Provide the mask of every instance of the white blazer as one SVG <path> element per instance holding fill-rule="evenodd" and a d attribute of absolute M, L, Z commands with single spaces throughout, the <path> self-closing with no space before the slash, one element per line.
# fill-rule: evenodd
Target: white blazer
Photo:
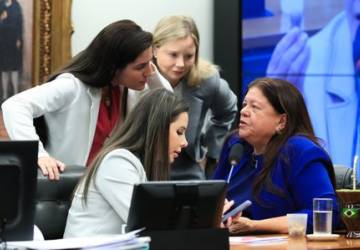
<path fill-rule="evenodd" d="M 147 181 L 146 174 L 141 162 L 136 156 L 126 149 L 115 149 L 106 155 L 98 168 L 97 173 L 91 181 L 89 186 L 86 206 L 84 205 L 83 194 L 83 182 L 76 190 L 67 219 L 66 226 L 64 234 L 64 238 L 111 234 L 122 234 L 122 225 L 126 224 L 128 216 L 134 184 Z"/>
<path fill-rule="evenodd" d="M 60 75 L 54 80 L 24 91 L 10 98 L 2 104 L 3 117 L 6 130 L 12 140 L 39 140 L 38 136 L 33 125 L 33 118 L 44 115 L 48 128 L 48 144 L 45 149 L 40 140 L 39 142 L 39 156 L 51 156 L 67 164 L 75 164 L 85 166 L 91 147 L 96 127 L 101 97 L 101 89 L 92 88 L 82 82 L 72 74 L 66 73 Z M 172 90 L 171 86 L 160 74 L 156 72 L 148 78 L 148 83 L 146 87 L 143 91 L 139 91 L 129 90 L 128 101 L 128 109 L 132 108 L 139 97 L 146 89 L 158 87 L 163 87 Z"/>

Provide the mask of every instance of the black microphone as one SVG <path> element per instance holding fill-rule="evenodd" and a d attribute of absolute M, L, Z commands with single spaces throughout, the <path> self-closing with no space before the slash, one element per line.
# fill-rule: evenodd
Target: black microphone
<path fill-rule="evenodd" d="M 231 168 L 229 174 L 228 173 L 227 183 L 229 183 L 231 178 L 234 166 L 238 164 L 239 163 L 241 159 L 243 154 L 244 148 L 242 144 L 234 144 L 230 151 L 229 158 L 228 158 L 230 165 L 231 163 Z"/>

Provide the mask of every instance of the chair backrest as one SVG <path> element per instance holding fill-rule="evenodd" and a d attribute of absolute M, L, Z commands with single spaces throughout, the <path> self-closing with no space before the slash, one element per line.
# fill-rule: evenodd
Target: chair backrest
<path fill-rule="evenodd" d="M 352 168 L 342 165 L 334 165 L 335 174 L 336 182 L 336 189 L 351 189 L 352 187 L 352 172 L 353 174 Z"/>
<path fill-rule="evenodd" d="M 39 171 L 38 175 L 37 192 L 35 215 L 35 224 L 39 227 L 43 234 L 45 239 L 58 239 L 63 237 L 68 211 L 71 204 L 72 195 L 75 187 L 85 171 L 85 167 L 74 165 L 72 166 L 67 166 L 65 171 L 61 175 L 59 181 L 50 181 Z"/>

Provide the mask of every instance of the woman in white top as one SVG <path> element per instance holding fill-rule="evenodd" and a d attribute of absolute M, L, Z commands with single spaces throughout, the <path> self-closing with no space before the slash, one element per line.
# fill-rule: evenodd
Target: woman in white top
<path fill-rule="evenodd" d="M 157 89 L 149 92 L 139 101 L 121 126 L 117 128 L 93 162 L 77 188 L 69 212 L 64 237 L 75 237 L 105 234 L 117 234 L 121 233 L 122 224 L 126 223 L 134 184 L 150 180 L 169 180 L 170 163 L 179 156 L 183 148 L 187 146 L 185 135 L 188 122 L 188 106 L 171 92 L 164 89 Z"/>
<path fill-rule="evenodd" d="M 170 84 L 156 72 L 156 68 L 151 64 L 152 56 L 152 35 L 130 20 L 122 20 L 113 23 L 104 28 L 94 39 L 87 48 L 74 57 L 69 63 L 49 78 L 48 82 L 18 94 L 4 102 L 2 106 L 3 117 L 6 129 L 11 139 L 20 140 L 39 140 L 39 147 L 38 164 L 44 175 L 48 175 L 50 180 L 59 179 L 59 172 L 63 171 L 66 164 L 89 165 L 94 157 L 110 134 L 115 125 L 125 117 L 127 106 L 132 106 L 130 98 L 135 96 L 131 91 L 141 91 L 149 87 L 163 87 Z M 33 119 L 39 117 L 44 118 L 47 126 L 47 144 L 43 139 L 40 132 L 33 123 Z"/>

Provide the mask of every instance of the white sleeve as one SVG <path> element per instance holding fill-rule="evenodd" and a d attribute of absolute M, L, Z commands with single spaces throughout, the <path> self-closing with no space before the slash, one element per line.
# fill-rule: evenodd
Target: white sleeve
<path fill-rule="evenodd" d="M 117 213 L 123 221 L 127 221 L 133 189 L 134 184 L 146 181 L 145 173 L 139 159 L 137 158 L 127 150 L 118 149 L 111 152 L 107 155 L 105 157 L 101 163 L 97 172 L 95 180 L 95 187 L 100 192 L 103 197 Z"/>
<path fill-rule="evenodd" d="M 34 118 L 44 115 L 45 113 L 54 112 L 68 107 L 75 98 L 79 88 L 79 81 L 74 78 L 71 74 L 65 74 L 52 81 L 32 88 L 15 95 L 10 98 L 1 105 L 4 123 L 7 133 L 12 140 L 39 140 L 39 136 L 37 134 L 33 122 Z M 48 155 L 44 148 L 42 143 L 39 141 L 39 156 L 46 156 Z"/>

